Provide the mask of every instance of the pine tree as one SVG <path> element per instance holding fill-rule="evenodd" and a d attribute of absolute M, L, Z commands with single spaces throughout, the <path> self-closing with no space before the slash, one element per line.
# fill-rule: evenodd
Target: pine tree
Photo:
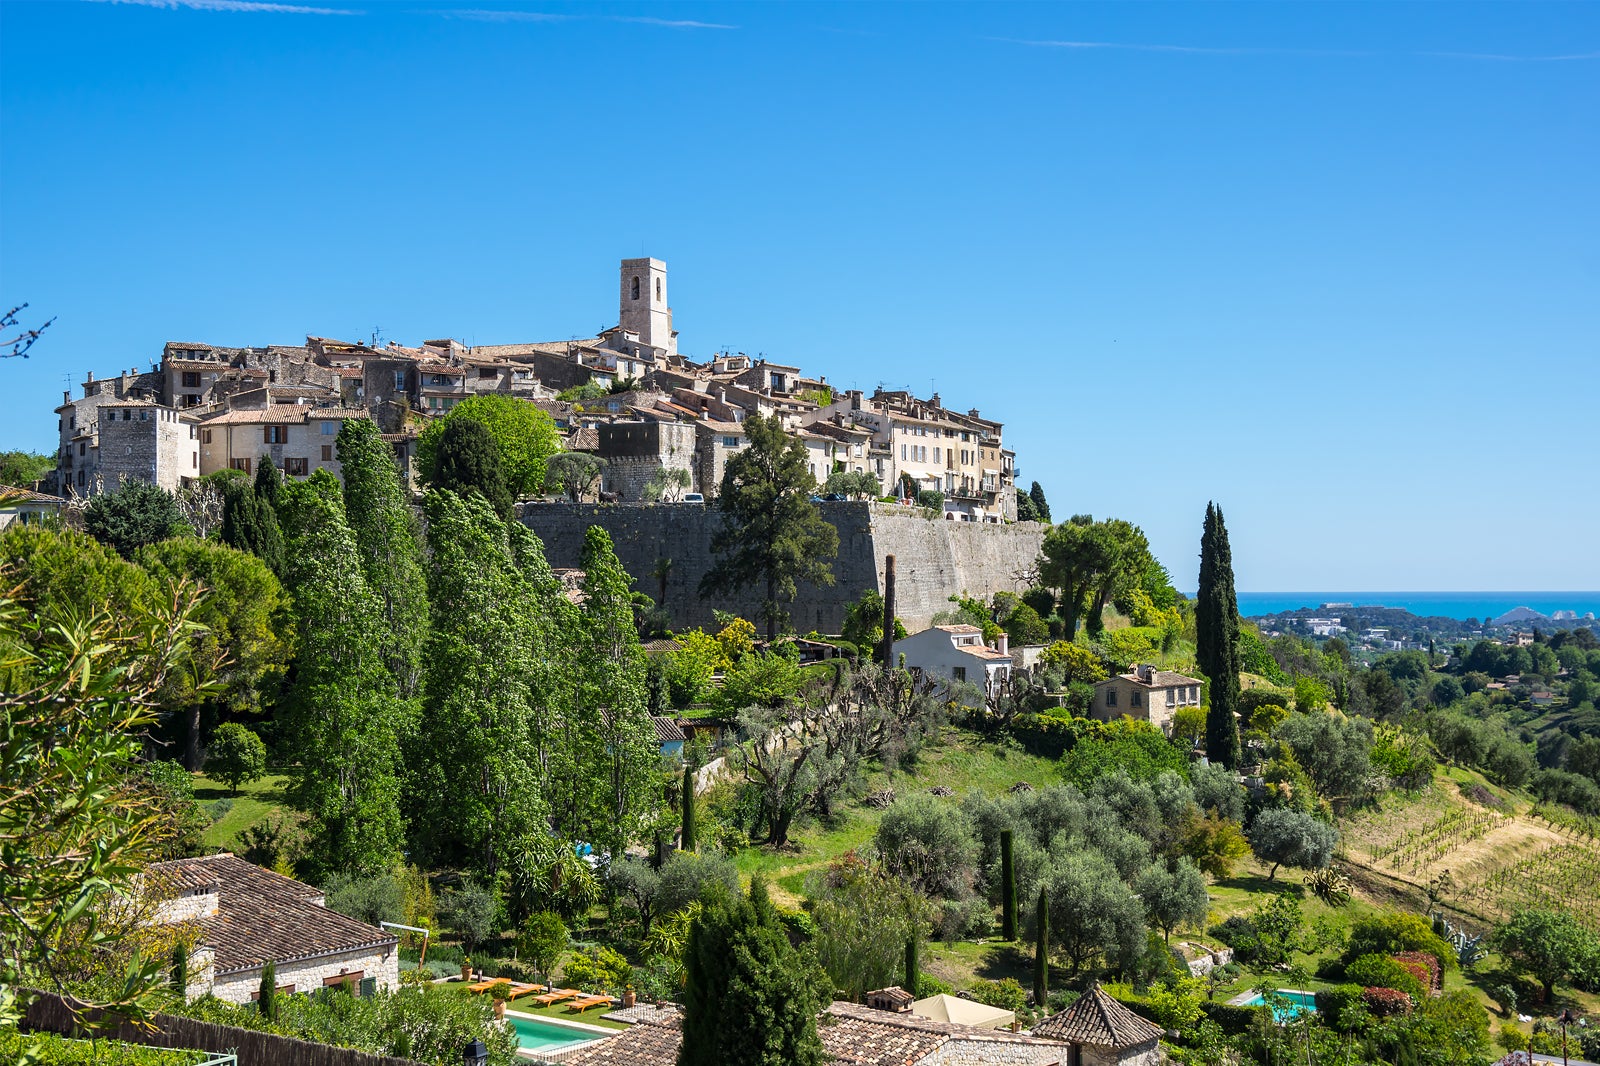
<path fill-rule="evenodd" d="M 796 597 L 799 580 L 826 587 L 835 583 L 831 565 L 838 551 L 838 532 L 808 500 L 818 486 L 808 467 L 804 442 L 787 432 L 776 414 L 769 418 L 752 414 L 742 425 L 751 443 L 728 460 L 717 501 L 726 521 L 713 537 L 711 547 L 718 560 L 700 581 L 701 595 L 736 592 L 757 584 L 764 589 L 763 607 L 768 641 L 774 640 L 787 615 L 783 605 Z"/>
<path fill-rule="evenodd" d="M 347 519 L 352 530 L 367 583 L 378 598 L 385 623 L 384 656 L 402 698 L 416 698 L 422 687 L 423 662 L 422 651 L 427 636 L 428 614 L 425 573 L 416 521 L 401 484 L 391 449 L 382 441 L 377 425 L 369 419 L 345 419 L 337 437 Z"/>
<path fill-rule="evenodd" d="M 401 852 L 402 832 L 399 808 L 400 736 L 410 728 L 381 655 L 381 610 L 362 573 L 337 481 L 324 469 L 284 488 L 283 503 L 288 543 L 285 583 L 294 598 L 298 647 L 293 683 L 279 715 L 293 764 L 290 794 L 294 805 L 310 813 L 313 838 L 309 858 L 317 880 L 336 872 L 375 873 L 391 869 Z"/>
<path fill-rule="evenodd" d="M 1240 743 L 1236 712 L 1240 704 L 1237 602 L 1227 533 L 1221 509 L 1208 502 L 1201 547 L 1201 560 L 1196 607 L 1197 663 L 1208 682 L 1209 709 L 1206 726 L 1206 748 L 1209 759 L 1233 770 L 1240 759 Z"/>
<path fill-rule="evenodd" d="M 912 936 L 907 939 L 905 951 L 905 990 L 915 997 L 917 996 L 917 989 L 920 983 L 920 970 L 918 952 L 918 942 L 916 937 Z"/>
<path fill-rule="evenodd" d="M 1011 941 L 1017 939 L 1017 894 L 1013 853 L 1013 834 L 1010 829 L 1000 831 L 1002 873 L 1002 940 Z"/>
<path fill-rule="evenodd" d="M 1036 936 L 1034 966 L 1034 996 L 1035 1006 L 1040 1010 L 1046 1009 L 1048 1001 L 1049 916 L 1047 890 L 1041 886 L 1039 893 L 1036 911 Z"/>
<path fill-rule="evenodd" d="M 258 991 L 258 1008 L 261 1016 L 269 1021 L 275 1021 L 278 1015 L 276 999 L 276 986 L 275 965 L 272 961 L 268 961 L 263 968 Z"/>
<path fill-rule="evenodd" d="M 686 979 L 682 1025 L 683 1037 L 678 1062 L 682 1066 L 818 1066 L 826 1060 L 815 1023 L 830 984 L 813 956 L 793 947 L 760 879 L 753 880 L 748 899 L 732 897 L 725 891 L 708 900 L 691 926 L 684 957 Z"/>
<path fill-rule="evenodd" d="M 1039 521 L 1048 524 L 1052 523 L 1051 512 L 1040 482 L 1034 481 L 1028 493 Z"/>
<path fill-rule="evenodd" d="M 682 817 L 681 848 L 685 851 L 696 851 L 696 804 L 693 768 L 686 764 L 684 770 L 681 795 Z"/>
<path fill-rule="evenodd" d="M 502 519 L 510 518 L 514 501 L 502 470 L 500 454 L 490 430 L 480 422 L 463 417 L 447 419 L 433 454 L 432 466 L 426 471 L 427 479 L 434 487 L 462 494 L 476 493 L 484 498 Z"/>

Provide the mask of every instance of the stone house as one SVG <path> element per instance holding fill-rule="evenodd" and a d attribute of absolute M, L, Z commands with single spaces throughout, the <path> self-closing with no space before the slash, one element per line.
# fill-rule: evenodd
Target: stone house
<path fill-rule="evenodd" d="M 319 469 L 327 469 L 337 477 L 341 472 L 335 441 L 345 419 L 367 417 L 365 410 L 336 407 L 319 407 L 302 404 L 274 404 L 262 408 L 229 410 L 201 421 L 198 427 L 200 472 L 205 475 L 232 468 L 253 476 L 262 458 L 267 456 L 286 477 L 304 477 Z"/>
<path fill-rule="evenodd" d="M 53 486 L 63 495 L 88 496 L 115 489 L 127 480 L 149 481 L 173 493 L 200 475 L 197 443 L 191 416 L 147 398 L 151 390 L 119 387 L 120 397 L 97 391 L 82 400 L 61 406 L 61 442 Z"/>
<path fill-rule="evenodd" d="M 695 491 L 695 429 L 692 424 L 643 419 L 600 423 L 598 427 L 598 455 L 607 462 L 602 481 L 604 491 L 617 493 L 622 501 L 631 502 L 642 500 L 646 486 L 662 468 L 683 470 L 690 475 L 690 487 L 685 491 Z"/>
<path fill-rule="evenodd" d="M 154 863 L 145 874 L 165 897 L 154 919 L 157 924 L 193 923 L 196 943 L 190 954 L 188 996 L 211 993 L 226 1001 L 245 1004 L 258 998 L 262 969 L 271 961 L 280 992 L 309 993 L 330 985 L 350 981 L 360 994 L 399 988 L 398 939 L 391 933 L 327 909 L 323 891 L 264 869 L 228 853 Z"/>
<path fill-rule="evenodd" d="M 920 671 L 928 676 L 973 684 L 992 700 L 1009 676 L 1013 665 L 1008 646 L 1008 638 L 1002 633 L 995 648 L 985 644 L 981 628 L 968 624 L 934 626 L 894 642 L 895 662 L 903 655 L 905 668 Z"/>
<path fill-rule="evenodd" d="M 1200 706 L 1202 682 L 1198 679 L 1145 664 L 1137 664 L 1132 672 L 1112 677 L 1095 685 L 1090 711 L 1091 716 L 1103 721 L 1112 721 L 1125 715 L 1157 726 L 1170 735 L 1176 712 L 1179 707 Z"/>
<path fill-rule="evenodd" d="M 25 525 L 41 522 L 58 516 L 68 504 L 67 499 L 19 487 L 0 485 L 0 497 L 7 497 L 0 505 L 0 531 L 14 522 Z"/>
<path fill-rule="evenodd" d="M 1070 1044 L 1070 1052 L 1061 1059 L 1062 1066 L 1158 1066 L 1162 1059 L 1159 1041 L 1162 1030 L 1105 993 L 1097 982 L 1065 1011 L 1047 1019 L 1030 1030 L 1031 1035 Z"/>

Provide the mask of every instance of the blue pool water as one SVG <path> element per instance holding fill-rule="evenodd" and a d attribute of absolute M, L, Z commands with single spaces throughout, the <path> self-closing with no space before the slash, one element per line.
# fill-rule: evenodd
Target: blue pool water
<path fill-rule="evenodd" d="M 509 1016 L 508 1020 L 514 1029 L 519 1047 L 526 1049 L 548 1049 L 593 1039 L 591 1035 L 540 1020 Z"/>
<path fill-rule="evenodd" d="M 1315 1013 L 1315 993 L 1280 989 L 1277 994 L 1288 1002 L 1284 1005 L 1273 1010 L 1275 1021 L 1281 1022 L 1289 1020 L 1303 1013 Z M 1242 1006 L 1260 1006 L 1264 1004 L 1264 999 L 1259 993 L 1244 1002 Z"/>

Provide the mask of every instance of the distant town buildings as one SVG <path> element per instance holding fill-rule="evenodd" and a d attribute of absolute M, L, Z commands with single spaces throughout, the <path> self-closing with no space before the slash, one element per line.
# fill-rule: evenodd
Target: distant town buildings
<path fill-rule="evenodd" d="M 840 391 L 796 366 L 724 351 L 698 362 L 681 354 L 667 295 L 667 266 L 661 260 L 642 258 L 621 261 L 618 325 L 587 339 L 472 346 L 451 339 L 427 340 L 417 347 L 309 337 L 302 344 L 236 347 L 170 341 L 148 371 L 127 370 L 107 379 L 88 375 L 77 398 L 66 392 L 59 408 L 57 468 L 41 489 L 64 496 L 91 496 L 131 479 L 151 482 L 173 491 L 202 476 L 231 468 L 251 473 L 267 460 L 292 478 L 324 469 L 339 475 L 335 438 L 342 420 L 367 417 L 376 423 L 409 476 L 421 427 L 470 396 L 492 394 L 521 398 L 550 413 L 570 450 L 591 452 L 607 462 L 596 492 L 621 501 L 641 500 L 664 471 L 683 470 L 690 479 L 685 493 L 715 498 L 728 459 L 749 444 L 742 424 L 752 413 L 776 418 L 806 446 L 808 468 L 821 484 L 835 472 L 871 473 L 886 494 L 911 503 L 930 490 L 943 496 L 943 517 L 951 521 L 998 522 L 1015 520 L 1015 454 L 1004 445 L 1002 423 L 903 391 Z M 557 395 L 582 386 L 595 387 L 561 401 Z"/>

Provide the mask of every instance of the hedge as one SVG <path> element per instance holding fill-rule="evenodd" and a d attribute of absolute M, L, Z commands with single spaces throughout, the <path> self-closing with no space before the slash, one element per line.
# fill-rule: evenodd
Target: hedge
<path fill-rule="evenodd" d="M 1243 1006 L 1206 1001 L 1200 1005 L 1205 1016 L 1229 1035 L 1239 1035 L 1249 1032 L 1268 1009 L 1263 1005 Z"/>
<path fill-rule="evenodd" d="M 37 1066 L 78 1066 L 83 1063 L 98 1066 L 190 1066 L 208 1056 L 198 1051 L 182 1051 L 128 1044 L 110 1040 L 92 1041 L 66 1038 L 57 1034 L 40 1032 L 24 1034 L 13 1028 L 0 1029 L 0 1062 L 21 1062 L 23 1050 L 32 1050 Z"/>

